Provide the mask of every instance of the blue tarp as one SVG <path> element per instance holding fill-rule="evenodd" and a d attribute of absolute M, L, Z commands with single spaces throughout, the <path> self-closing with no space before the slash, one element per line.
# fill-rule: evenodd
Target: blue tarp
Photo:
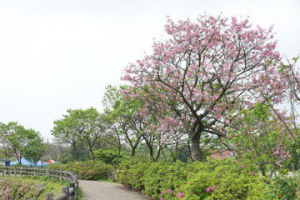
<path fill-rule="evenodd" d="M 50 165 L 46 162 L 42 163 L 41 161 L 38 161 L 36 165 L 32 162 L 29 161 L 24 158 L 21 159 L 21 164 L 25 166 L 31 166 L 42 167 L 42 166 L 44 167 Z M 10 163 L 11 166 L 16 165 L 20 164 L 19 163 L 18 161 L 14 161 Z"/>

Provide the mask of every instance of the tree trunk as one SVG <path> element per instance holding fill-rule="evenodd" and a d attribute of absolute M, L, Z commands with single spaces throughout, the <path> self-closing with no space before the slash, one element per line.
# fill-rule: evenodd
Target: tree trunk
<path fill-rule="evenodd" d="M 159 159 L 161 151 L 161 150 L 160 146 L 159 149 L 157 153 L 156 158 L 153 160 L 157 161 Z"/>
<path fill-rule="evenodd" d="M 154 155 L 153 146 L 149 145 L 148 146 L 151 160 L 152 159 L 154 159 Z"/>
<path fill-rule="evenodd" d="M 78 156 L 77 152 L 76 145 L 77 144 L 73 143 L 72 144 L 74 151 L 75 156 L 75 160 L 78 160 Z"/>
<path fill-rule="evenodd" d="M 114 164 L 118 164 L 120 159 L 121 155 L 122 146 L 119 134 L 117 134 L 118 138 L 118 152 L 117 159 L 117 163 Z"/>
<path fill-rule="evenodd" d="M 93 161 L 95 161 L 95 158 L 94 153 L 92 148 L 93 147 L 89 145 L 90 154 L 91 154 Z"/>
<path fill-rule="evenodd" d="M 190 138 L 191 148 L 190 146 L 191 152 L 191 157 L 193 161 L 203 161 L 203 156 L 200 146 L 200 136 L 201 136 L 200 132 L 196 132 L 192 134 Z"/>
<path fill-rule="evenodd" d="M 132 147 L 131 156 L 132 157 L 134 157 L 136 152 L 135 153 L 136 148 L 134 147 Z"/>

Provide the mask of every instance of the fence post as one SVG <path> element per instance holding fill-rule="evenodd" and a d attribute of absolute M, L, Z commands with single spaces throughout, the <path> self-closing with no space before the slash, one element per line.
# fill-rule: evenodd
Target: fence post
<path fill-rule="evenodd" d="M 63 180 L 63 166 L 61 169 L 60 175 L 60 179 Z"/>
<path fill-rule="evenodd" d="M 62 193 L 66 194 L 66 199 L 64 200 L 69 200 L 69 187 L 63 187 L 62 189 Z"/>
<path fill-rule="evenodd" d="M 16 177 L 16 166 L 14 166 L 14 174 Z"/>
<path fill-rule="evenodd" d="M 78 192 L 79 186 L 79 182 L 77 178 L 77 175 L 74 176 L 76 176 L 75 180 L 76 178 L 75 183 L 75 200 L 78 200 Z"/>
<path fill-rule="evenodd" d="M 46 194 L 46 200 L 53 200 L 53 193 L 49 193 L 51 194 Z"/>
<path fill-rule="evenodd" d="M 56 174 L 57 182 L 59 182 L 59 170 L 56 170 Z"/>
<path fill-rule="evenodd" d="M 75 191 L 76 187 L 75 189 L 75 183 L 70 183 L 70 188 L 74 189 L 73 190 L 69 195 L 70 196 L 70 200 L 74 200 L 75 198 Z"/>

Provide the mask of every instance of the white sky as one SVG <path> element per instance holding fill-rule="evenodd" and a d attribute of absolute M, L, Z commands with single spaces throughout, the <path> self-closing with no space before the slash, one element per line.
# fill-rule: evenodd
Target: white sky
<path fill-rule="evenodd" d="M 87 108 L 93 106 L 100 110 L 104 89 L 107 84 L 119 84 L 122 71 L 128 63 L 134 61 L 142 56 L 145 51 L 150 53 L 153 38 L 160 39 L 164 37 L 164 25 L 166 21 L 166 16 L 170 15 L 173 19 L 195 18 L 200 14 L 206 12 L 216 15 L 222 13 L 226 16 L 249 16 L 252 23 L 267 27 L 274 24 L 279 42 L 278 48 L 280 52 L 290 57 L 298 55 L 300 51 L 300 0 L 180 0 L 122 0 L 115 1 L 87 0 L 38 0 L 34 1 L 20 0 L 0 0 L 0 121 L 6 123 L 10 121 L 17 121 L 26 127 L 38 130 L 46 138 L 51 138 L 50 130 L 52 129 L 54 120 L 61 118 L 68 108 Z"/>

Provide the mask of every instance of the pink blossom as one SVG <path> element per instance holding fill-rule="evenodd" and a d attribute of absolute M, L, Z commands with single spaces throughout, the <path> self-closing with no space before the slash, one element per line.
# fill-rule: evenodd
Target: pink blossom
<path fill-rule="evenodd" d="M 253 177 L 254 173 L 252 170 L 250 173 Z"/>
<path fill-rule="evenodd" d="M 185 195 L 181 192 L 179 192 L 178 195 L 179 198 L 183 198 L 184 196 Z"/>
<path fill-rule="evenodd" d="M 166 193 L 172 194 L 173 192 L 171 189 L 166 191 L 168 192 Z"/>
<path fill-rule="evenodd" d="M 206 190 L 208 193 L 210 190 L 209 186 Z"/>
<path fill-rule="evenodd" d="M 235 160 L 236 164 L 238 161 L 239 160 Z"/>
<path fill-rule="evenodd" d="M 241 168 L 245 168 L 244 167 L 243 163 L 242 165 L 240 165 Z"/>
<path fill-rule="evenodd" d="M 211 188 L 212 192 L 213 191 L 215 190 L 215 186 L 214 184 Z"/>

